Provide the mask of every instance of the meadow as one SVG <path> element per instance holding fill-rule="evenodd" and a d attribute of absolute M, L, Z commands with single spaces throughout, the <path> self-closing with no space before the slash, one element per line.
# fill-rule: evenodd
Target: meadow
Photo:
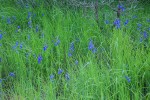
<path fill-rule="evenodd" d="M 17 4 L 19 3 L 5 2 L 2 0 L 0 4 L 0 100 L 150 100 L 150 37 L 149 39 L 150 31 L 150 16 L 149 5 L 145 5 L 139 4 L 138 7 L 143 9 L 132 10 L 126 11 L 127 6 L 124 11 L 122 11 L 120 19 L 116 19 L 116 14 L 109 7 L 105 7 L 99 11 L 99 26 L 95 19 L 94 10 L 88 9 L 85 15 L 82 8 L 77 8 L 54 5 L 46 8 L 43 4 L 33 7 L 29 4 L 24 6 Z"/>

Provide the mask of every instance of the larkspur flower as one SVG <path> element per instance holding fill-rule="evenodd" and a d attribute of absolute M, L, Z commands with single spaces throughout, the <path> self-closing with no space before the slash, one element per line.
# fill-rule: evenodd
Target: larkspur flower
<path fill-rule="evenodd" d="M 43 59 L 41 55 L 39 55 L 38 58 L 38 64 L 40 64 L 42 60 Z"/>
<path fill-rule="evenodd" d="M 75 64 L 78 65 L 78 60 L 77 61 L 76 59 Z"/>
<path fill-rule="evenodd" d="M 3 35 L 1 33 L 0 36 L 0 41 L 2 39 Z"/>
<path fill-rule="evenodd" d="M 121 24 L 120 26 L 120 19 L 116 19 L 114 22 L 114 26 L 115 25 L 117 29 L 120 28 Z"/>
<path fill-rule="evenodd" d="M 105 24 L 109 24 L 109 21 L 107 20 L 106 19 Z"/>
<path fill-rule="evenodd" d="M 143 24 L 139 23 L 137 25 L 139 28 L 143 26 L 141 25 Z"/>
<path fill-rule="evenodd" d="M 66 80 L 70 80 L 70 77 L 68 73 L 66 73 L 65 76 Z"/>
<path fill-rule="evenodd" d="M 28 16 L 27 19 L 31 18 L 32 13 L 30 12 L 28 12 Z"/>
<path fill-rule="evenodd" d="M 131 81 L 131 79 L 127 76 L 125 76 L 125 77 L 129 84 Z"/>
<path fill-rule="evenodd" d="M 131 17 L 134 19 L 138 17 L 135 15 Z"/>
<path fill-rule="evenodd" d="M 126 20 L 124 24 L 126 26 L 129 22 L 129 20 Z"/>
<path fill-rule="evenodd" d="M 88 49 L 94 53 L 96 53 L 97 50 L 94 45 L 92 40 L 90 40 L 88 47 Z"/>
<path fill-rule="evenodd" d="M 95 48 L 92 40 L 90 40 L 88 47 L 89 50 L 91 50 Z"/>
<path fill-rule="evenodd" d="M 63 74 L 63 70 L 59 68 L 58 71 L 59 76 L 62 72 Z"/>
<path fill-rule="evenodd" d="M 96 53 L 97 49 L 95 48 L 91 50 L 93 51 L 91 52 Z"/>
<path fill-rule="evenodd" d="M 71 51 L 70 53 L 69 51 L 68 56 L 71 57 L 72 55 Z"/>
<path fill-rule="evenodd" d="M 28 24 L 29 28 L 32 28 L 32 24 L 31 26 L 32 22 L 31 20 L 27 22 L 29 23 Z"/>
<path fill-rule="evenodd" d="M 20 29 L 20 26 L 16 27 L 19 29 Z"/>
<path fill-rule="evenodd" d="M 74 50 L 74 43 L 73 41 L 70 45 L 70 46 L 69 50 L 73 52 Z"/>
<path fill-rule="evenodd" d="M 52 74 L 50 76 L 50 80 L 53 80 L 55 76 Z"/>
<path fill-rule="evenodd" d="M 1 42 L 0 44 L 0 48 L 2 46 Z"/>
<path fill-rule="evenodd" d="M 150 19 L 145 20 L 148 22 L 150 22 Z"/>
<path fill-rule="evenodd" d="M 46 51 L 48 47 L 46 44 L 43 48 L 44 51 Z"/>
<path fill-rule="evenodd" d="M 61 40 L 57 39 L 54 45 L 57 46 L 60 44 L 60 41 Z"/>
<path fill-rule="evenodd" d="M 147 32 L 145 30 L 143 33 L 143 37 L 146 39 L 148 36 Z"/>
<path fill-rule="evenodd" d="M 21 42 L 20 47 L 21 50 L 23 46 Z"/>
<path fill-rule="evenodd" d="M 125 7 L 121 4 L 119 4 L 118 7 L 120 9 L 123 11 L 125 11 Z"/>
<path fill-rule="evenodd" d="M 15 75 L 15 73 L 11 72 L 10 71 L 9 76 L 14 77 Z"/>
<path fill-rule="evenodd" d="M 11 19 L 9 18 L 7 18 L 7 24 L 11 24 Z"/>
<path fill-rule="evenodd" d="M 18 40 L 15 45 L 14 44 L 13 49 L 16 49 L 19 43 Z"/>

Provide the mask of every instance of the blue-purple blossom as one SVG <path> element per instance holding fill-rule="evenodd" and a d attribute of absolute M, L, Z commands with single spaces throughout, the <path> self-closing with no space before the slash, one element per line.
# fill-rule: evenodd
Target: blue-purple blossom
<path fill-rule="evenodd" d="M 71 57 L 72 55 L 71 51 L 70 53 L 69 51 L 68 56 Z"/>
<path fill-rule="evenodd" d="M 127 76 L 125 76 L 125 77 L 129 84 L 131 81 L 131 79 Z"/>
<path fill-rule="evenodd" d="M 28 12 L 28 18 L 27 16 L 28 20 L 31 16 L 33 14 L 30 12 Z"/>
<path fill-rule="evenodd" d="M 0 41 L 2 39 L 3 35 L 1 33 L 0 36 Z"/>
<path fill-rule="evenodd" d="M 55 76 L 52 74 L 50 76 L 50 80 L 53 80 Z"/>
<path fill-rule="evenodd" d="M 9 18 L 7 18 L 7 24 L 11 24 L 11 19 Z"/>
<path fill-rule="evenodd" d="M 74 52 L 74 42 L 73 42 L 70 44 L 68 56 L 71 57 L 73 52 Z"/>
<path fill-rule="evenodd" d="M 123 11 L 125 11 L 125 7 L 121 4 L 119 4 L 118 7 L 120 9 Z"/>
<path fill-rule="evenodd" d="M 57 39 L 54 45 L 57 46 L 60 44 L 60 41 L 61 40 Z"/>
<path fill-rule="evenodd" d="M 32 21 L 30 21 L 32 20 L 28 21 L 28 24 L 29 28 L 32 28 L 32 24 L 31 26 Z"/>
<path fill-rule="evenodd" d="M 21 42 L 20 47 L 21 50 L 23 46 Z"/>
<path fill-rule="evenodd" d="M 135 15 L 131 17 L 134 19 L 138 17 Z"/>
<path fill-rule="evenodd" d="M 128 24 L 129 20 L 126 20 L 124 24 L 126 26 Z"/>
<path fill-rule="evenodd" d="M 48 47 L 46 44 L 43 48 L 44 51 L 46 51 Z"/>
<path fill-rule="evenodd" d="M 41 55 L 39 55 L 38 58 L 38 64 L 40 64 L 42 60 L 43 59 Z"/>
<path fill-rule="evenodd" d="M 20 26 L 16 27 L 19 29 L 20 29 Z"/>
<path fill-rule="evenodd" d="M 15 73 L 11 72 L 10 71 L 9 76 L 14 77 L 15 75 Z"/>
<path fill-rule="evenodd" d="M 148 36 L 147 32 L 145 30 L 143 33 L 143 37 L 146 39 Z"/>
<path fill-rule="evenodd" d="M 88 47 L 88 49 L 92 51 L 94 53 L 96 53 L 97 50 L 94 45 L 92 40 L 90 40 Z"/>
<path fill-rule="evenodd" d="M 70 46 L 69 50 L 73 52 L 74 50 L 74 43 L 73 41 L 70 45 Z"/>
<path fill-rule="evenodd" d="M 63 70 L 59 68 L 58 71 L 59 76 L 63 71 Z"/>
<path fill-rule="evenodd" d="M 105 24 L 109 24 L 109 21 L 107 20 L 106 19 Z"/>
<path fill-rule="evenodd" d="M 65 76 L 66 80 L 70 80 L 70 77 L 68 73 L 66 73 Z"/>
<path fill-rule="evenodd" d="M 140 36 L 140 42 L 144 41 L 143 40 L 142 36 L 141 38 Z"/>
<path fill-rule="evenodd" d="M 75 64 L 78 65 L 78 60 L 77 61 L 76 59 Z"/>
<path fill-rule="evenodd" d="M 117 29 L 120 28 L 121 24 L 120 26 L 120 19 L 116 19 L 114 22 L 114 26 L 115 25 Z"/>
<path fill-rule="evenodd" d="M 92 40 L 90 40 L 88 47 L 89 50 L 91 50 L 95 48 Z"/>
<path fill-rule="evenodd" d="M 145 20 L 148 22 L 150 22 L 150 19 Z"/>

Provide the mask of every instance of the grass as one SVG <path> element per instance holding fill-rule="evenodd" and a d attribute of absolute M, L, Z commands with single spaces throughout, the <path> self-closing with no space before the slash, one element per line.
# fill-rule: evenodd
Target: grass
<path fill-rule="evenodd" d="M 106 14 L 104 19 L 100 17 L 100 22 L 103 29 L 100 30 L 94 18 L 94 13 L 90 10 L 85 17 L 81 8 L 77 11 L 63 7 L 54 6 L 48 9 L 46 9 L 42 6 L 32 9 L 31 7 L 27 8 L 21 8 L 17 5 L 4 4 L 0 4 L 0 32 L 1 36 L 0 41 L 0 96 L 2 100 L 51 100 L 61 100 L 65 99 L 72 100 L 139 100 L 150 100 L 150 68 L 149 70 L 150 63 L 149 32 L 150 34 L 149 26 L 150 22 L 147 21 L 150 16 L 148 8 L 135 12 L 131 11 L 121 17 L 121 28 L 118 29 L 112 26 L 115 19 L 114 11 L 103 9 Z M 89 51 L 89 41 L 94 47 Z M 125 27 L 124 23 L 128 18 L 129 22 Z M 108 20 L 109 24 L 105 24 L 106 20 Z M 144 35 L 144 31 L 148 32 Z M 100 16 L 103 14 L 100 11 Z M 62 70 L 62 73 L 57 71 Z"/>

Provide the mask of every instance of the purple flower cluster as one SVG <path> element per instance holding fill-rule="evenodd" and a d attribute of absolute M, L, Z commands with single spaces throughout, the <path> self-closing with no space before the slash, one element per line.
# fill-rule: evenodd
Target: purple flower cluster
<path fill-rule="evenodd" d="M 94 53 L 97 51 L 97 50 L 94 45 L 92 40 L 89 41 L 88 49 Z"/>

